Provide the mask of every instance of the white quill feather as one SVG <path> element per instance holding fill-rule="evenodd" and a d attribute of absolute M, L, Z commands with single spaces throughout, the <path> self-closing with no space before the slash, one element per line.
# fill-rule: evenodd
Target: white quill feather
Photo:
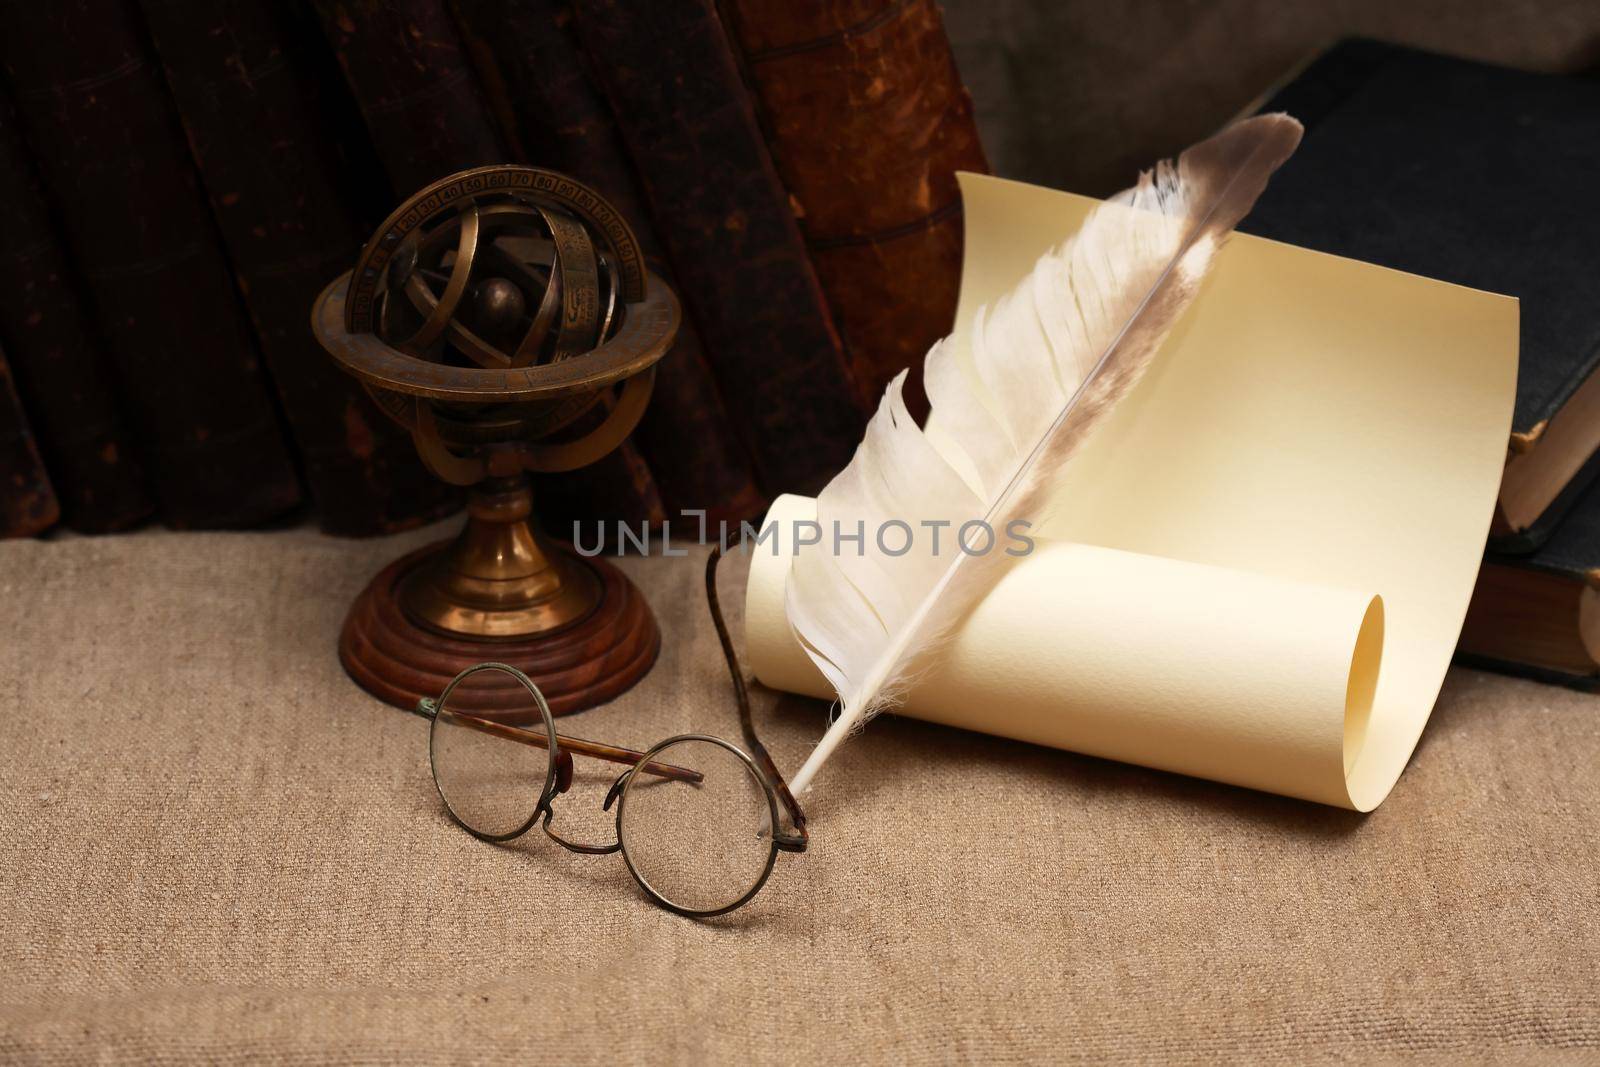
<path fill-rule="evenodd" d="M 933 346 L 924 362 L 924 378 L 931 409 L 926 432 L 915 425 L 902 398 L 904 371 L 891 382 L 853 458 L 817 497 L 823 544 L 794 557 L 786 589 L 787 617 L 803 648 L 838 692 L 841 711 L 790 785 L 802 792 L 845 736 L 895 700 L 909 672 L 993 585 L 1009 558 L 997 545 L 982 554 L 981 528 L 973 528 L 973 554 L 960 550 L 955 537 L 963 524 L 980 519 L 1000 538 L 1014 520 L 1041 521 L 1053 475 L 1145 370 L 1167 333 L 1194 296 L 1222 241 L 1255 202 L 1270 175 L 1299 143 L 1301 124 L 1283 114 L 1246 119 L 1141 176 L 1137 185 L 1093 210 L 1078 233 L 1044 257 L 1010 293 L 977 314 L 970 339 L 972 376 L 951 355 L 948 338 Z M 833 552 L 834 529 L 849 537 L 866 535 Z M 897 523 L 911 532 L 909 551 L 892 555 L 907 539 Z"/>

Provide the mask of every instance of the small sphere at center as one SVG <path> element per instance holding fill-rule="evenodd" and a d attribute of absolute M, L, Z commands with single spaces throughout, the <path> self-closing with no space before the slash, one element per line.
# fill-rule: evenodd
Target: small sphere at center
<path fill-rule="evenodd" d="M 490 277 L 477 283 L 472 292 L 473 318 L 480 327 L 491 332 L 505 331 L 514 327 L 520 322 L 526 311 L 526 300 L 520 288 L 506 278 Z"/>

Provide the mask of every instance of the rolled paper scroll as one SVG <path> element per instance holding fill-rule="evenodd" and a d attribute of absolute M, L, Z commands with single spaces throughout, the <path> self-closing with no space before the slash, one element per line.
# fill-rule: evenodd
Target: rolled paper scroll
<path fill-rule="evenodd" d="M 904 710 L 921 719 L 1310 799 L 1336 794 L 1362 747 L 1383 655 L 1382 599 L 1366 593 L 1080 544 L 1040 543 L 1014 566 L 912 684 Z M 782 599 L 795 530 L 812 537 L 813 499 L 784 495 L 770 509 L 773 537 L 755 549 L 747 602 L 747 650 L 756 674 L 767 686 L 828 699 L 834 694 L 788 631 Z M 829 550 L 821 543 L 798 551 Z"/>
<path fill-rule="evenodd" d="M 917 717 L 1366 811 L 1388 795 L 1421 734 L 1443 680 L 1473 586 L 1504 461 L 1518 359 L 1517 301 L 1238 234 L 1223 251 L 1205 290 L 1145 380 L 1071 462 L 1059 485 L 1058 515 L 1034 533 L 1037 545 L 966 620 L 906 695 L 902 712 Z M 954 342 L 964 344 L 976 309 L 1016 283 L 1041 253 L 1076 229 L 1093 200 L 970 174 L 962 178 L 967 220 L 966 261 Z M 759 680 L 778 688 L 831 698 L 826 683 L 796 644 L 782 611 L 791 542 L 754 546 L 746 618 L 748 654 Z M 769 514 L 781 533 L 811 502 L 787 496 Z"/>

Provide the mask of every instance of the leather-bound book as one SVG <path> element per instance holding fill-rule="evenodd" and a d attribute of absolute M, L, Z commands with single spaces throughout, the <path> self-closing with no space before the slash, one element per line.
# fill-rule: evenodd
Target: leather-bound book
<path fill-rule="evenodd" d="M 632 0 L 586 0 L 573 6 L 574 23 L 640 179 L 685 302 L 696 321 L 727 407 L 752 454 L 763 490 L 773 492 L 813 488 L 849 460 L 863 427 L 863 396 L 854 380 L 785 189 L 774 167 L 726 34 L 711 0 L 661 4 Z"/>
<path fill-rule="evenodd" d="M 312 0 L 378 153 L 401 199 L 444 176 L 471 167 L 508 161 L 464 50 L 460 34 L 443 0 Z"/>
<path fill-rule="evenodd" d="M 740 46 L 746 76 L 755 92 L 772 156 L 793 200 L 815 265 L 859 381 L 874 399 L 893 375 L 910 366 L 919 375 L 923 355 L 952 326 L 961 271 L 962 221 L 956 170 L 987 172 L 970 98 L 961 81 L 936 0 L 846 0 L 834 3 L 794 3 L 789 0 L 720 0 L 723 13 Z"/>
<path fill-rule="evenodd" d="M 444 0 L 312 0 L 397 197 L 386 208 L 441 177 L 472 167 L 511 161 L 466 53 L 459 29 Z M 535 477 L 535 500 L 541 519 L 557 532 L 570 529 L 572 522 L 617 519 L 630 522 L 660 522 L 665 512 L 648 465 L 630 441 L 597 463 L 574 473 Z"/>
<path fill-rule="evenodd" d="M 375 177 L 344 150 L 337 115 L 348 96 L 312 25 L 303 23 L 298 7 L 269 0 L 220 0 L 200 7 L 178 0 L 143 0 L 145 15 L 298 451 L 322 529 L 329 533 L 358 536 L 394 532 L 440 516 L 455 508 L 459 498 L 421 465 L 408 433 L 381 412 L 354 379 L 338 369 L 307 328 L 309 309 L 320 290 L 354 261 L 368 230 L 350 206 Z"/>
<path fill-rule="evenodd" d="M 25 413 L 14 386 L 4 353 L 0 351 L 0 537 L 25 537 L 43 532 L 58 521 L 60 514 L 58 502 L 43 460 L 36 445 Z"/>
<path fill-rule="evenodd" d="M 65 525 L 82 533 L 103 533 L 131 527 L 149 514 L 153 505 L 145 486 L 144 474 L 118 409 L 114 379 L 100 339 L 94 334 L 87 305 L 49 213 L 8 98 L 0 98 L 0 229 L 9 245 L 0 259 L 0 338 L 10 358 L 12 375 L 49 469 Z"/>
<path fill-rule="evenodd" d="M 1458 646 L 1460 659 L 1471 664 L 1585 688 L 1600 688 L 1600 484 L 1595 484 L 1577 498 L 1550 537 L 1533 554 L 1518 556 L 1489 554 L 1480 572 Z"/>
<path fill-rule="evenodd" d="M 1270 96 L 1261 110 L 1292 112 L 1306 124 L 1304 143 L 1277 174 L 1241 229 L 1287 242 L 1519 298 L 1521 302 L 1521 356 L 1512 434 L 1491 542 L 1500 551 L 1529 551 L 1555 530 L 1560 516 L 1600 466 L 1590 461 L 1600 444 L 1600 315 L 1595 279 L 1600 276 L 1600 213 L 1594 191 L 1600 179 L 1600 81 L 1512 70 L 1361 39 L 1332 47 Z"/>
<path fill-rule="evenodd" d="M 300 502 L 301 490 L 268 385 L 261 372 L 247 322 L 162 77 L 131 6 L 116 0 L 62 0 L 53 3 L 9 5 L 0 54 L 28 143 L 96 312 L 97 325 L 117 366 L 123 408 L 146 462 L 163 520 L 177 527 L 220 527 L 252 524 L 279 516 Z"/>
<path fill-rule="evenodd" d="M 607 105 L 594 85 L 572 30 L 570 5 L 562 0 L 456 0 L 456 11 L 496 115 L 506 124 L 506 140 L 523 161 L 571 174 L 606 196 L 632 225 L 651 268 L 673 285 L 677 284 Z M 671 515 L 683 509 L 706 509 L 710 521 L 743 519 L 763 512 L 765 503 L 755 486 L 747 454 L 737 436 L 711 374 L 694 316 L 686 314 L 670 353 L 658 367 L 655 393 L 635 436 Z"/>

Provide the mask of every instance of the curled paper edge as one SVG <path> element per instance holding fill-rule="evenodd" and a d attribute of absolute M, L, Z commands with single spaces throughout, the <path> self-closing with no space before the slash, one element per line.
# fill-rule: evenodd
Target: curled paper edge
<path fill-rule="evenodd" d="M 915 677 L 898 711 L 914 718 L 1325 803 L 1345 795 L 1346 772 L 1358 760 L 1383 659 L 1383 606 L 1377 595 L 1080 544 L 1040 542 L 1033 553 L 1016 560 L 994 589 Z M 763 526 L 775 530 L 773 539 L 754 548 L 746 604 L 747 655 L 758 679 L 770 687 L 828 699 L 832 691 L 789 629 L 784 612 L 784 587 L 792 557 L 795 525 L 815 517 L 814 500 L 784 495 L 775 502 Z M 814 544 L 797 551 L 827 550 Z"/>

